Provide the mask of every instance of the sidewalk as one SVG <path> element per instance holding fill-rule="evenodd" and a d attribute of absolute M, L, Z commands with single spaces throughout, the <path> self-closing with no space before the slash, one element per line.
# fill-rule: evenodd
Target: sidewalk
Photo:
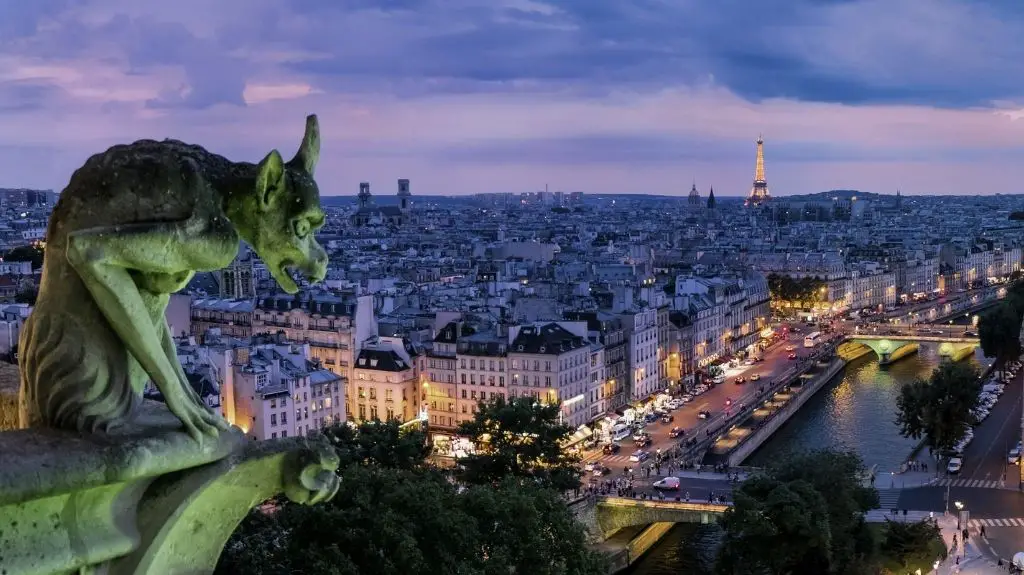
<path fill-rule="evenodd" d="M 874 484 L 875 489 L 907 489 L 935 485 L 942 478 L 936 476 L 933 471 L 908 471 L 903 473 L 893 472 L 880 472 L 876 477 Z"/>
<path fill-rule="evenodd" d="M 940 528 L 943 540 L 950 551 L 948 557 L 939 566 L 938 570 L 931 572 L 937 575 L 992 575 L 1009 573 L 1009 566 L 1005 564 L 1000 567 L 991 559 L 982 553 L 975 543 L 975 538 L 979 536 L 976 530 L 971 533 L 966 546 L 966 554 L 961 539 L 961 535 L 957 533 L 957 519 L 953 516 L 941 516 L 936 520 Z M 958 546 L 953 549 L 953 538 L 956 534 Z M 959 556 L 960 560 L 958 567 L 955 559 Z"/>

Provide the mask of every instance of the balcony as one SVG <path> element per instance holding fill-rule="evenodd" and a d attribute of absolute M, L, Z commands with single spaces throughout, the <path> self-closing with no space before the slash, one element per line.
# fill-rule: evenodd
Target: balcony
<path fill-rule="evenodd" d="M 311 504 L 330 499 L 337 490 L 337 455 L 327 443 L 299 438 L 258 442 L 249 441 L 236 427 L 200 445 L 179 430 L 180 424 L 161 403 L 145 402 L 138 420 L 114 434 L 87 434 L 48 429 L 31 429 L 0 432 L 0 515 L 6 528 L 2 534 L 0 565 L 6 573 L 50 575 L 93 571 L 119 575 L 145 575 L 161 573 L 212 573 L 227 539 L 254 503 L 283 493 L 295 502 Z"/>

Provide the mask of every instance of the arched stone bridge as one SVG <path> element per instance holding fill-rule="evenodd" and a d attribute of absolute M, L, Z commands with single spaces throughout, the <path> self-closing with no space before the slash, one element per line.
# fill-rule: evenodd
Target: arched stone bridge
<path fill-rule="evenodd" d="M 920 342 L 934 342 L 939 343 L 939 355 L 950 359 L 954 361 L 958 361 L 971 355 L 979 344 L 978 338 L 974 337 L 918 333 L 913 335 L 850 334 L 844 343 L 840 345 L 839 354 L 845 358 L 856 357 L 864 353 L 866 348 L 875 353 L 881 365 L 885 365 L 912 354 L 918 351 Z"/>
<path fill-rule="evenodd" d="M 666 500 L 645 500 L 611 497 L 599 497 L 582 501 L 573 506 L 579 519 L 586 525 L 591 536 L 598 541 L 606 540 L 619 530 L 626 527 L 665 522 L 670 523 L 697 523 L 706 524 L 715 522 L 730 506 L 725 504 L 712 504 L 704 502 L 686 502 Z"/>

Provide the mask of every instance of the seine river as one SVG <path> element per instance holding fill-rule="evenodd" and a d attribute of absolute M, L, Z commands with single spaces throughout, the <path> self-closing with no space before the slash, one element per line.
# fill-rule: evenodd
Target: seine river
<path fill-rule="evenodd" d="M 860 454 L 867 466 L 877 465 L 880 473 L 897 469 L 916 443 L 899 435 L 894 413 L 897 395 L 902 384 L 919 377 L 927 378 L 940 361 L 935 344 L 923 344 L 918 354 L 902 359 L 888 367 L 880 367 L 872 354 L 855 361 L 807 402 L 800 411 L 744 464 L 757 466 L 794 451 L 829 447 L 850 449 Z M 627 573 L 634 575 L 662 575 L 684 573 L 698 575 L 712 572 L 712 561 L 718 539 L 717 529 L 713 526 L 678 525 Z M 966 360 L 978 366 L 978 357 Z"/>

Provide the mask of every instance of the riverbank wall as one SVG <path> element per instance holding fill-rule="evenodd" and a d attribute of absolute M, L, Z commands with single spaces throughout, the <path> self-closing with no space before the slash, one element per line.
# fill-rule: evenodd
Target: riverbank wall
<path fill-rule="evenodd" d="M 834 357 L 823 371 L 813 377 L 803 385 L 800 391 L 759 428 L 729 454 L 727 460 L 730 467 L 738 466 L 761 446 L 805 404 L 807 400 L 815 394 L 842 371 L 847 362 L 842 357 Z"/>
<path fill-rule="evenodd" d="M 669 522 L 651 523 L 630 540 L 618 549 L 607 553 L 608 561 L 608 574 L 613 575 L 624 571 L 639 560 L 651 549 L 665 537 L 676 524 Z"/>

